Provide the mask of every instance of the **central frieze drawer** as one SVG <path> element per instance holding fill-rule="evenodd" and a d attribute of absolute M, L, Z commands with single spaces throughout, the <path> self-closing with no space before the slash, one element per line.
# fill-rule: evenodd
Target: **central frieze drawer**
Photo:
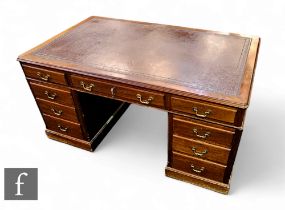
<path fill-rule="evenodd" d="M 83 91 L 94 93 L 116 99 L 123 99 L 129 101 L 133 103 L 137 103 L 145 105 L 152 106 L 160 108 L 164 108 L 164 94 L 159 92 L 151 91 L 147 91 L 139 88 L 122 86 L 115 83 L 108 82 L 104 82 L 94 79 L 92 79 L 75 75 L 70 75 L 72 86 Z"/>
<path fill-rule="evenodd" d="M 116 93 L 117 97 L 120 98 L 128 100 L 131 102 L 137 103 L 145 105 L 152 106 L 164 109 L 164 94 L 156 92 L 151 91 L 147 91 L 143 90 L 142 89 L 125 87 L 121 88 L 119 87 Z"/>
<path fill-rule="evenodd" d="M 70 77 L 71 83 L 72 86 L 83 91 L 85 91 L 95 93 L 100 93 L 106 95 L 104 96 L 112 97 L 112 91 L 111 91 L 114 86 L 114 85 L 104 82 L 97 80 L 84 77 L 75 75 L 71 75 Z"/>

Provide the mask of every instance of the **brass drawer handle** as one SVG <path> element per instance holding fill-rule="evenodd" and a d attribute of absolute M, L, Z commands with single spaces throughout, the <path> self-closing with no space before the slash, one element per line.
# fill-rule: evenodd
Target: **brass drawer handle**
<path fill-rule="evenodd" d="M 197 137 L 204 139 L 205 139 L 210 136 L 211 133 L 210 132 L 206 132 L 204 133 L 206 134 L 202 135 L 199 134 L 197 129 L 195 128 L 193 128 L 193 131 Z"/>
<path fill-rule="evenodd" d="M 40 72 L 37 72 L 37 74 L 40 78 L 41 79 L 45 81 L 48 81 L 50 76 L 50 75 L 47 74 L 45 75 Z"/>
<path fill-rule="evenodd" d="M 110 90 L 113 98 L 114 96 L 115 98 L 116 92 L 116 87 L 112 87 Z"/>
<path fill-rule="evenodd" d="M 201 173 L 206 169 L 204 167 L 196 168 L 195 167 L 192 163 L 191 166 L 192 171 L 196 172 L 197 173 Z"/>
<path fill-rule="evenodd" d="M 67 132 L 68 128 L 69 127 L 63 127 L 59 124 L 58 123 L 58 127 L 61 131 L 66 132 Z"/>
<path fill-rule="evenodd" d="M 55 115 L 59 116 L 62 115 L 63 111 L 61 110 L 57 110 L 53 108 L 51 108 L 51 109 Z"/>
<path fill-rule="evenodd" d="M 195 155 L 199 157 L 201 157 L 208 153 L 208 151 L 206 148 L 204 151 L 200 152 L 197 151 L 195 147 L 192 147 L 192 150 L 194 154 Z"/>
<path fill-rule="evenodd" d="M 45 91 L 44 94 L 47 95 L 48 98 L 54 100 L 55 99 L 57 94 L 56 93 L 52 93 L 52 94 L 48 92 L 50 91 Z"/>
<path fill-rule="evenodd" d="M 198 108 L 197 107 L 193 107 L 193 111 L 194 111 L 196 116 L 199 117 L 206 118 L 211 112 L 211 110 L 208 110 L 203 113 L 205 114 L 199 114 L 198 112 Z"/>
<path fill-rule="evenodd" d="M 81 80 L 80 84 L 83 88 L 84 89 L 88 91 L 92 91 L 92 89 L 95 85 L 92 83 L 91 83 L 88 85 L 87 85 L 82 81 Z"/>
<path fill-rule="evenodd" d="M 139 100 L 142 104 L 150 104 L 150 102 L 154 100 L 154 97 L 150 96 L 147 100 L 142 100 L 142 95 L 140 94 L 138 94 L 136 95 Z"/>

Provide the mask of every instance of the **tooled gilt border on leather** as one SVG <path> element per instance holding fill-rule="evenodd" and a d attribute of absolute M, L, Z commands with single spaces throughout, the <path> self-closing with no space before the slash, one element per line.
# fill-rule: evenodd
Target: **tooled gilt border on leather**
<path fill-rule="evenodd" d="M 119 73 L 127 75 L 132 75 L 144 77 L 150 79 L 155 79 L 160 81 L 167 82 L 171 84 L 182 85 L 192 88 L 201 90 L 214 91 L 210 88 L 212 87 L 207 87 L 197 84 L 190 83 L 186 81 L 176 79 L 168 77 L 161 76 L 148 74 L 141 72 L 128 71 L 127 69 L 123 69 L 115 66 L 107 66 L 103 64 L 95 64 L 91 65 L 93 66 L 85 65 L 89 67 L 94 67 L 99 69 L 105 71 L 116 73 Z M 76 64 L 80 65 L 81 63 L 61 56 L 57 56 L 48 54 L 41 52 L 52 46 L 55 42 L 67 37 L 68 36 L 72 36 L 76 31 L 81 29 L 80 28 L 84 26 L 82 25 L 81 25 L 76 28 L 67 33 L 66 33 L 59 37 L 55 39 L 51 42 L 33 53 L 34 55 L 49 59 L 53 59 L 67 62 L 72 64 Z M 251 41 L 251 39 L 247 38 L 245 38 L 239 61 L 237 64 L 236 69 L 244 69 L 245 65 L 245 62 L 242 62 L 246 57 L 248 53 Z M 240 86 L 236 86 L 232 90 L 224 91 L 226 90 L 221 90 L 218 92 L 228 95 L 234 96 L 238 96 L 238 94 L 240 90 Z M 240 84 L 243 77 L 243 74 L 240 78 L 240 81 L 236 84 Z M 158 26 L 163 27 L 163 25 L 156 25 Z M 95 18 L 90 21 L 92 21 L 96 20 Z M 182 30 L 180 29 L 173 29 L 176 30 Z"/>

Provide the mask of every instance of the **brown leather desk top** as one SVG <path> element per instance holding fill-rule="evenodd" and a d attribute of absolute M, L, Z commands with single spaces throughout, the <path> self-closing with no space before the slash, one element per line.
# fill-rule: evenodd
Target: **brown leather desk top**
<path fill-rule="evenodd" d="M 236 34 L 228 34 L 210 31 L 164 25 L 97 17 L 91 17 L 33 49 L 21 55 L 18 59 L 28 63 L 40 64 L 45 66 L 116 81 L 162 91 L 220 103 L 242 108 L 247 108 L 259 43 L 259 37 L 247 37 Z"/>

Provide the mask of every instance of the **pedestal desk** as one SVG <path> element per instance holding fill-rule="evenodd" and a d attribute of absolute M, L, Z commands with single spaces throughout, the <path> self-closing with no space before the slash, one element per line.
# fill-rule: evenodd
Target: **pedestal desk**
<path fill-rule="evenodd" d="M 18 57 L 23 70 L 40 111 L 46 126 L 46 133 L 49 138 L 87 150 L 93 151 L 103 139 L 131 103 L 157 108 L 168 112 L 168 159 L 165 171 L 166 176 L 185 181 L 226 194 L 229 190 L 229 183 L 243 128 L 246 110 L 248 106 L 259 45 L 259 38 L 244 36 L 238 34 L 226 33 L 149 23 L 98 17 L 90 17 L 83 21 Z"/>

